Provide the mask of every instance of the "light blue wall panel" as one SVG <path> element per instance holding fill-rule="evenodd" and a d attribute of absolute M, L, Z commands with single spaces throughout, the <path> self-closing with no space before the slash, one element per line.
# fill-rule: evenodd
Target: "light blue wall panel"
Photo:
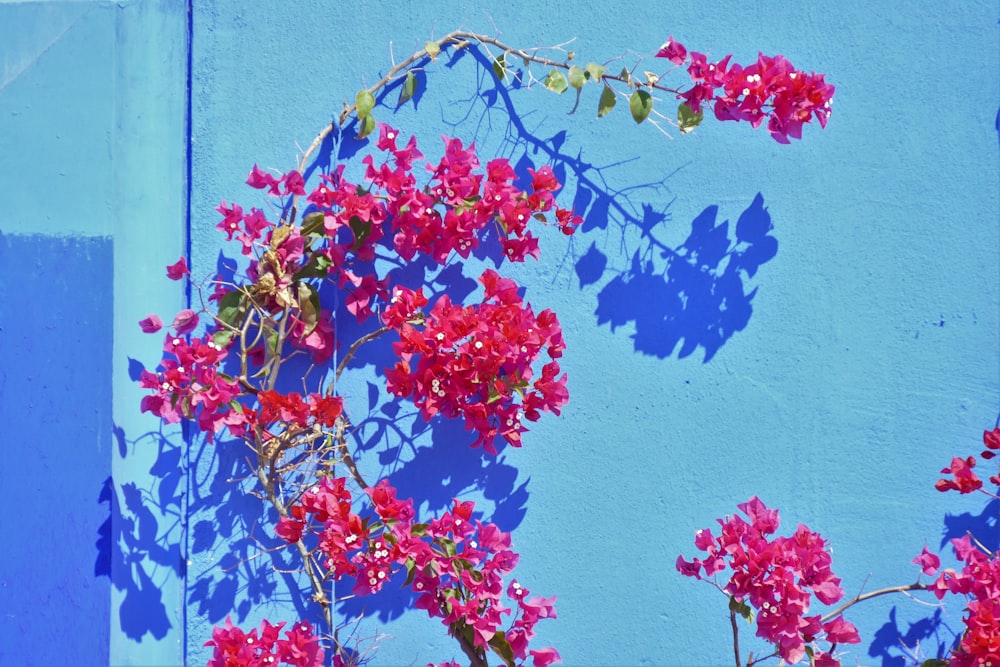
<path fill-rule="evenodd" d="M 177 310 L 184 302 L 184 290 L 164 280 L 163 266 L 186 251 L 186 135 L 187 13 L 184 3 L 137 0 L 130 2 L 0 2 L 0 167 L 4 205 L 0 228 L 0 415 L 7 431 L 0 481 L 10 496 L 2 519 L 5 555 L 0 561 L 0 663 L 14 665 L 170 665 L 182 663 L 181 508 L 184 479 L 178 467 L 164 475 L 164 450 L 180 447 L 179 433 L 162 434 L 156 421 L 139 417 L 135 378 L 141 358 L 154 356 L 161 344 L 139 333 L 137 322 L 149 312 Z"/>

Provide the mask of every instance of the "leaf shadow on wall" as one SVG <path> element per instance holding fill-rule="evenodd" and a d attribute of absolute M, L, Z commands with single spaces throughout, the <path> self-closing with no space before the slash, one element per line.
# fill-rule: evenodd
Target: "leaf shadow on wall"
<path fill-rule="evenodd" d="M 897 606 L 892 606 L 887 622 L 873 635 L 868 651 L 869 656 L 881 659 L 881 667 L 904 667 L 937 656 L 945 656 L 956 646 L 961 637 L 962 625 L 960 617 L 955 615 L 945 615 L 940 608 L 925 617 L 909 623 L 904 631 L 897 619 Z M 995 553 L 1000 547 L 1000 500 L 993 499 L 988 502 L 980 513 L 966 512 L 958 515 L 946 514 L 938 551 L 942 558 L 942 567 L 952 567 L 946 562 L 953 556 L 950 541 L 970 534 L 983 547 Z M 920 655 L 914 653 L 918 646 L 920 650 Z"/>
<path fill-rule="evenodd" d="M 481 79 L 481 92 L 470 103 L 483 105 L 484 116 L 498 108 L 507 119 L 510 152 L 521 155 L 516 167 L 521 175 L 537 162 L 550 164 L 563 183 L 569 174 L 575 186 L 573 211 L 584 219 L 577 238 L 590 245 L 582 256 L 572 258 L 580 291 L 591 286 L 599 289 L 595 314 L 598 325 L 608 324 L 612 331 L 631 330 L 634 351 L 663 359 L 675 354 L 682 359 L 701 349 L 706 364 L 733 335 L 748 325 L 757 288 L 749 289 L 746 284 L 762 266 L 777 255 L 778 243 L 762 193 L 758 193 L 731 228 L 727 219 L 719 222 L 719 205 L 709 204 L 691 223 L 686 240 L 674 245 L 659 239 L 668 234 L 676 236 L 669 203 L 661 209 L 639 199 L 644 191 L 657 195 L 673 174 L 667 174 L 662 180 L 618 189 L 611 186 L 605 172 L 614 167 L 599 167 L 569 153 L 565 129 L 546 139 L 532 133 L 518 114 L 509 89 L 488 76 Z M 474 48 L 469 51 L 485 72 L 491 71 L 489 58 Z"/>
<path fill-rule="evenodd" d="M 120 627 L 128 638 L 141 642 L 147 633 L 158 641 L 166 636 L 172 625 L 161 595 L 165 581 L 184 575 L 184 562 L 181 552 L 179 528 L 180 520 L 182 476 L 180 462 L 181 448 L 158 433 L 148 433 L 132 442 L 133 446 L 157 446 L 159 453 L 150 473 L 158 479 L 155 490 L 141 489 L 134 483 L 126 483 L 118 487 L 109 475 L 99 492 L 98 503 L 108 503 L 108 517 L 98 530 L 94 576 L 108 576 L 114 588 L 124 593 L 124 598 L 118 609 Z M 123 430 L 115 425 L 114 432 L 120 457 L 126 456 L 128 445 Z"/>

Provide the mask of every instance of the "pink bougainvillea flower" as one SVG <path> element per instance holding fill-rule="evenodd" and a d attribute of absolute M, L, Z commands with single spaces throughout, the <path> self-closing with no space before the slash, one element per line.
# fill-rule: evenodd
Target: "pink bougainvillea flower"
<path fill-rule="evenodd" d="M 687 49 L 681 44 L 676 42 L 671 35 L 667 41 L 660 49 L 657 53 L 655 57 L 668 59 L 674 64 L 679 65 L 683 64 L 687 56 Z"/>
<path fill-rule="evenodd" d="M 562 662 L 560 655 L 556 649 L 551 647 L 535 650 L 530 650 L 529 652 L 533 659 L 533 663 L 534 667 L 547 667 L 548 665 L 560 663 Z"/>
<path fill-rule="evenodd" d="M 837 617 L 823 625 L 827 641 L 838 644 L 844 643 L 856 644 L 862 642 L 856 627 L 841 616 Z"/>
<path fill-rule="evenodd" d="M 167 277 L 172 280 L 181 280 L 185 275 L 190 275 L 190 271 L 187 265 L 186 258 L 182 257 L 175 263 L 167 266 L 166 269 Z"/>
<path fill-rule="evenodd" d="M 171 326 L 175 329 L 177 335 L 183 335 L 192 331 L 198 326 L 199 318 L 197 313 L 190 309 L 184 309 L 177 314 L 174 319 Z"/>
<path fill-rule="evenodd" d="M 279 180 L 266 172 L 259 169 L 258 165 L 254 164 L 252 169 L 248 176 L 246 183 L 251 187 L 258 189 L 268 188 L 271 194 L 279 195 L 278 186 Z"/>
<path fill-rule="evenodd" d="M 970 456 L 965 459 L 958 457 L 953 457 L 950 467 L 943 468 L 941 472 L 945 474 L 952 474 L 955 479 L 941 479 L 935 484 L 935 488 L 940 491 L 957 490 L 962 494 L 970 493 L 982 488 L 982 482 L 973 470 L 976 464 L 976 459 Z"/>
<path fill-rule="evenodd" d="M 926 545 L 920 554 L 910 562 L 921 566 L 923 573 L 929 576 L 933 576 L 938 572 L 940 565 L 940 559 L 936 554 L 929 552 Z"/>
<path fill-rule="evenodd" d="M 144 333 L 154 333 L 160 330 L 163 325 L 162 319 L 158 316 L 154 314 L 150 314 L 144 319 L 139 322 L 139 325 Z"/>

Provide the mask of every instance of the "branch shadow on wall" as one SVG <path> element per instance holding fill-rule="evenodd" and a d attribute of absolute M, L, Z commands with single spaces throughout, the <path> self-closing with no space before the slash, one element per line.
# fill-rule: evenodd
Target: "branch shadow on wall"
<path fill-rule="evenodd" d="M 133 442 L 134 446 L 158 446 L 158 455 L 150 473 L 157 481 L 155 490 L 143 489 L 130 482 L 117 486 L 110 475 L 105 481 L 96 500 L 100 504 L 107 503 L 108 517 L 98 530 L 94 576 L 108 576 L 113 587 L 125 595 L 117 611 L 121 629 L 129 639 L 140 642 L 149 634 L 155 640 L 163 639 L 171 627 L 170 618 L 162 597 L 165 580 L 184 576 L 184 559 L 182 555 L 179 534 L 181 504 L 181 447 L 159 433 L 149 433 Z M 114 431 L 119 456 L 124 457 L 128 451 L 125 432 L 116 425 Z"/>
<path fill-rule="evenodd" d="M 940 608 L 923 618 L 908 623 L 904 631 L 897 618 L 897 606 L 891 609 L 887 622 L 876 632 L 869 645 L 868 656 L 881 659 L 881 667 L 905 667 L 936 656 L 946 656 L 957 644 L 962 634 L 961 619 L 943 614 Z M 1000 500 L 993 499 L 988 502 L 980 513 L 946 514 L 938 551 L 942 557 L 942 568 L 952 555 L 951 540 L 969 535 L 990 553 L 1000 550 Z"/>

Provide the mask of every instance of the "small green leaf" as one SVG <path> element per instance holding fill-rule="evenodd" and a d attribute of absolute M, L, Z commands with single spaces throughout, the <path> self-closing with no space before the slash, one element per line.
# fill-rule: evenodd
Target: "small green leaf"
<path fill-rule="evenodd" d="M 596 81 L 600 81 L 604 74 L 605 68 L 595 63 L 589 63 L 586 67 L 586 73 L 589 79 Z"/>
<path fill-rule="evenodd" d="M 355 103 L 357 111 L 357 115 L 359 119 L 363 119 L 369 116 L 373 109 L 375 104 L 375 99 L 371 92 L 365 89 L 361 89 L 357 94 Z"/>
<path fill-rule="evenodd" d="M 305 266 L 293 275 L 293 280 L 301 280 L 309 278 L 325 278 L 329 273 L 329 267 L 333 266 L 334 262 L 326 255 L 318 253 L 313 254 Z"/>
<path fill-rule="evenodd" d="M 306 236 L 314 234 L 319 235 L 324 235 L 325 230 L 324 225 L 324 221 L 325 217 L 323 213 L 318 211 L 314 211 L 305 215 L 302 221 L 301 230 L 301 234 Z"/>
<path fill-rule="evenodd" d="M 376 123 L 374 117 L 370 115 L 368 115 L 359 119 L 359 131 L 356 139 L 362 139 L 366 137 L 375 129 Z"/>
<path fill-rule="evenodd" d="M 352 216 L 349 221 L 349 225 L 355 237 L 355 242 L 352 248 L 352 252 L 356 252 L 363 244 L 372 231 L 372 223 L 369 221 L 366 222 L 357 216 Z"/>
<path fill-rule="evenodd" d="M 631 74 L 627 67 L 623 67 L 619 75 L 622 81 L 628 85 L 632 85 Z"/>
<path fill-rule="evenodd" d="M 934 658 L 923 661 L 920 665 L 920 667 L 947 667 L 949 661 L 939 658 Z"/>
<path fill-rule="evenodd" d="M 411 99 L 415 93 L 417 88 L 417 80 L 412 71 L 407 73 L 406 77 L 402 86 L 397 104 L 398 107 Z"/>
<path fill-rule="evenodd" d="M 729 603 L 729 609 L 734 612 L 737 613 L 747 621 L 751 623 L 753 622 L 754 615 L 752 609 L 746 602 L 738 601 L 732 596 Z"/>
<path fill-rule="evenodd" d="M 235 336 L 234 331 L 225 330 L 221 330 L 213 333 L 213 341 L 215 345 L 221 348 L 227 347 Z"/>
<path fill-rule="evenodd" d="M 307 283 L 299 282 L 297 285 L 297 294 L 299 310 L 299 316 L 306 327 L 302 337 L 308 336 L 314 330 L 318 323 L 320 312 L 320 307 L 319 296 L 315 289 Z"/>
<path fill-rule="evenodd" d="M 493 650 L 504 662 L 509 667 L 514 667 L 516 657 L 503 631 L 497 631 L 488 643 Z"/>
<path fill-rule="evenodd" d="M 427 41 L 424 46 L 424 48 L 428 55 L 431 58 L 432 62 L 441 51 L 440 46 L 434 41 Z"/>
<path fill-rule="evenodd" d="M 505 59 L 505 54 L 501 54 L 498 58 L 493 61 L 492 66 L 494 73 L 498 80 L 502 81 L 505 79 L 507 70 Z"/>
<path fill-rule="evenodd" d="M 407 572 L 407 576 L 405 581 L 402 587 L 407 587 L 414 580 L 416 572 L 415 563 L 414 559 L 411 557 L 406 559 L 405 565 Z"/>
<path fill-rule="evenodd" d="M 646 90 L 635 90 L 630 98 L 629 105 L 632 116 L 637 124 L 642 123 L 649 115 L 653 106 L 653 101 L 651 96 Z"/>
<path fill-rule="evenodd" d="M 617 101 L 616 95 L 609 85 L 605 85 L 599 100 L 598 111 L 598 118 L 603 117 L 613 109 Z"/>
<path fill-rule="evenodd" d="M 242 311 L 240 305 L 242 296 L 241 292 L 236 289 L 225 294 L 221 299 L 219 303 L 219 311 L 218 316 L 221 321 L 231 326 L 236 326 L 237 322 Z"/>
<path fill-rule="evenodd" d="M 574 65 L 569 68 L 568 75 L 569 85 L 578 90 L 582 88 L 586 81 L 586 75 L 585 70 L 575 65 Z"/>
<path fill-rule="evenodd" d="M 696 114 L 687 103 L 680 103 L 677 114 L 679 129 L 682 134 L 686 134 L 694 130 L 702 121 L 704 117 L 704 112 L 700 109 Z"/>
<path fill-rule="evenodd" d="M 543 85 L 550 90 L 560 94 L 566 91 L 568 87 L 567 81 L 564 75 L 560 71 L 553 69 L 546 77 L 543 82 Z"/>

